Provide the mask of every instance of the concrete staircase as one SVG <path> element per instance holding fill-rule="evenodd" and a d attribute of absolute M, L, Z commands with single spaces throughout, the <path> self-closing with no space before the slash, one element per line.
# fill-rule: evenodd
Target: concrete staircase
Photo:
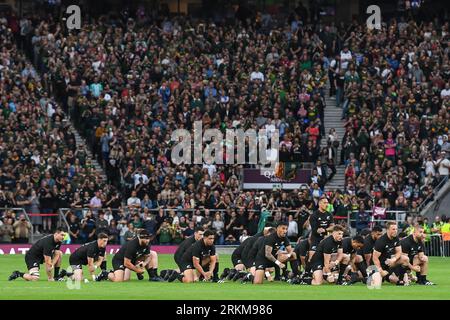
<path fill-rule="evenodd" d="M 345 174 L 344 176 L 345 169 L 345 165 L 339 165 L 340 160 L 340 156 L 342 148 L 341 143 L 343 137 L 345 133 L 344 122 L 341 118 L 342 113 L 342 109 L 336 107 L 336 102 L 335 98 L 329 96 L 328 88 L 327 88 L 325 97 L 325 101 L 326 107 L 324 112 L 325 130 L 325 136 L 320 143 L 322 148 L 327 146 L 327 141 L 328 133 L 331 128 L 335 128 L 339 138 L 340 143 L 337 151 L 336 160 L 337 158 L 336 169 L 337 171 L 335 175 L 331 180 L 326 183 L 325 187 L 325 191 L 332 191 L 338 189 L 343 190 L 345 185 Z M 328 174 L 332 173 L 330 170 Z"/>
<path fill-rule="evenodd" d="M 88 147 L 86 148 L 88 159 L 90 159 L 96 170 L 100 175 L 105 182 L 107 178 L 106 174 L 103 168 L 98 162 L 96 158 L 92 153 L 90 149 Z M 87 145 L 85 140 L 78 132 L 74 126 L 72 126 L 72 129 L 74 133 L 77 147 L 81 145 Z"/>
<path fill-rule="evenodd" d="M 448 181 L 442 183 L 442 185 L 437 186 L 434 191 L 434 199 L 425 205 L 421 208 L 420 212 L 423 216 L 428 217 L 429 221 L 433 222 L 436 215 L 442 215 L 444 214 L 448 216 L 448 208 L 450 208 L 450 180 L 446 180 Z"/>

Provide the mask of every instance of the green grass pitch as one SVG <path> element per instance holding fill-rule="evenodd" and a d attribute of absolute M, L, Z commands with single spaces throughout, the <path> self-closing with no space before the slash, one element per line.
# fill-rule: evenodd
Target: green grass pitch
<path fill-rule="evenodd" d="M 6 280 L 14 269 L 25 271 L 24 255 L 2 255 L 0 259 L 0 300 L 10 299 L 14 300 L 21 299 L 61 299 L 65 300 L 74 299 L 126 299 L 135 300 L 140 299 L 161 300 L 176 299 L 185 300 L 216 299 L 220 300 L 235 299 L 241 300 L 310 299 L 324 300 L 329 299 L 362 299 L 366 300 L 383 299 L 413 299 L 417 300 L 438 299 L 450 300 L 450 258 L 430 257 L 430 269 L 428 278 L 438 284 L 434 286 L 420 286 L 414 284 L 408 287 L 399 287 L 387 284 L 383 285 L 380 290 L 371 290 L 361 283 L 351 286 L 324 285 L 319 287 L 292 285 L 283 282 L 267 283 L 259 286 L 248 284 L 243 285 L 237 282 L 219 284 L 215 283 L 205 283 L 183 284 L 179 282 L 169 283 L 156 283 L 147 281 L 148 277 L 145 273 L 145 280 L 139 282 L 133 273 L 131 281 L 126 283 L 113 283 L 106 281 L 98 283 L 93 282 L 82 283 L 79 289 L 68 289 L 66 282 L 47 282 L 45 272 L 41 269 L 41 280 L 37 282 L 27 282 L 20 278 L 10 282 Z M 173 255 L 159 255 L 159 270 L 174 268 Z M 220 255 L 220 268 L 230 267 L 231 263 L 229 255 Z M 63 268 L 68 266 L 68 255 L 64 255 Z"/>

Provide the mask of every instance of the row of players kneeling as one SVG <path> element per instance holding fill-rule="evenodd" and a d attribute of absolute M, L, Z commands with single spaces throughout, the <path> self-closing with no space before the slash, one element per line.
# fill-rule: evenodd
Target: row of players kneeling
<path fill-rule="evenodd" d="M 265 228 L 264 232 L 251 237 L 243 242 L 232 254 L 233 269 L 228 272 L 226 279 L 235 281 L 241 278 L 244 283 L 250 281 L 256 284 L 262 284 L 265 277 L 268 281 L 279 280 L 284 280 L 292 284 L 320 285 L 325 282 L 343 285 L 351 285 L 361 281 L 370 286 L 379 287 L 384 280 L 397 285 L 408 285 L 413 281 L 421 285 L 434 285 L 431 281 L 427 280 L 428 264 L 428 259 L 423 250 L 424 230 L 420 225 L 416 225 L 412 234 L 400 240 L 397 235 L 397 224 L 389 221 L 386 225 L 386 233 L 382 234 L 382 227 L 376 226 L 360 235 L 344 238 L 342 226 L 332 225 L 327 229 L 331 234 L 321 239 L 311 237 L 307 239 L 300 240 L 293 250 L 286 236 L 287 232 L 287 225 L 282 223 L 275 228 Z M 291 266 L 291 272 L 287 272 L 287 261 Z M 270 275 L 275 270 L 275 279 Z"/>
<path fill-rule="evenodd" d="M 362 281 L 375 287 L 386 281 L 399 285 L 408 285 L 412 280 L 421 285 L 434 285 L 426 279 L 428 268 L 428 259 L 423 252 L 424 229 L 420 226 L 416 226 L 413 233 L 401 240 L 397 237 L 397 226 L 395 222 L 387 222 L 385 235 L 378 225 L 365 234 L 344 238 L 342 226 L 329 224 L 315 227 L 308 239 L 300 240 L 293 249 L 287 236 L 288 223 L 282 222 L 275 227 L 266 226 L 264 230 L 245 240 L 232 254 L 233 269 L 225 268 L 219 278 L 219 263 L 214 244 L 215 235 L 213 231 L 196 228 L 193 236 L 186 239 L 180 244 L 173 258 L 179 269 L 173 270 L 164 270 L 158 275 L 158 257 L 156 252 L 150 249 L 151 236 L 144 230 L 140 231 L 137 237 L 124 244 L 112 260 L 113 269 L 106 272 L 105 250 L 108 239 L 107 235 L 100 234 L 97 240 L 83 245 L 69 257 L 70 269 L 59 272 L 62 254 L 60 248 L 66 232 L 60 228 L 53 234 L 39 240 L 25 255 L 25 261 L 28 269 L 27 273 L 13 272 L 9 280 L 21 277 L 27 281 L 39 280 L 39 266 L 45 264 L 49 281 L 64 280 L 65 276 L 77 281 L 83 281 L 82 265 L 88 266 L 89 273 L 94 281 L 109 280 L 113 282 L 121 282 L 130 280 L 131 272 L 135 272 L 140 281 L 144 278 L 143 274 L 147 271 L 150 281 L 165 281 L 172 282 L 178 280 L 184 283 L 191 283 L 199 280 L 216 282 L 235 281 L 240 279 L 242 283 L 262 284 L 264 280 L 273 281 L 284 280 L 293 284 L 303 284 L 320 285 L 325 282 L 349 285 Z M 99 275 L 94 274 L 98 268 L 103 269 Z M 328 232 L 332 233 L 328 236 L 316 236 Z M 288 262 L 292 268 L 290 273 L 287 268 Z M 416 271 L 416 277 L 411 273 Z"/>

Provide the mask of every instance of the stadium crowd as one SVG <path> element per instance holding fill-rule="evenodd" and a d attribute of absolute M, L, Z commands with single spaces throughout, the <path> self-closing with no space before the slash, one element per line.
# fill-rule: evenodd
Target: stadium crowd
<path fill-rule="evenodd" d="M 178 243 L 191 234 L 196 225 L 207 225 L 217 231 L 217 243 L 238 244 L 245 236 L 255 234 L 272 211 L 274 221 L 289 220 L 293 240 L 302 235 L 308 211 L 316 208 L 327 181 L 332 178 L 336 165 L 345 164 L 346 182 L 342 189 L 327 193 L 335 217 L 346 217 L 349 211 L 356 210 L 356 229 L 368 227 L 370 216 L 366 211 L 375 205 L 388 209 L 409 211 L 413 220 L 421 203 L 432 196 L 433 188 L 448 177 L 450 167 L 449 112 L 450 90 L 448 52 L 448 23 L 431 22 L 420 25 L 413 21 L 391 20 L 378 31 L 368 31 L 365 24 L 337 25 L 307 24 L 296 13 L 283 23 L 258 13 L 250 24 L 195 23 L 185 18 L 150 21 L 140 16 L 102 17 L 83 24 L 81 31 L 71 32 L 51 17 L 28 16 L 18 21 L 15 17 L 0 18 L 1 31 L 0 87 L 1 99 L 0 207 L 23 207 L 29 213 L 56 213 L 58 208 L 72 207 L 67 215 L 73 243 L 93 240 L 98 232 L 106 232 L 112 242 L 121 243 L 132 237 L 135 228 L 145 228 L 161 243 Z M 289 162 L 315 163 L 310 182 L 299 190 L 262 192 L 240 189 L 240 165 L 175 165 L 170 161 L 171 133 L 180 128 L 190 130 L 196 120 L 201 120 L 204 128 L 256 128 L 279 129 L 281 138 L 280 159 Z M 325 91 L 335 98 L 345 120 L 346 134 L 341 138 L 324 125 Z M 87 157 L 86 146 L 77 146 L 67 115 L 88 143 L 108 176 L 104 182 Z M 46 234 L 52 227 L 52 218 L 35 216 L 31 222 Z M 15 223 L 11 211 L 2 210 L 3 225 Z M 37 70 L 29 63 L 17 44 L 29 55 Z M 327 140 L 327 147 L 320 148 L 322 138 Z M 340 143 L 343 153 L 336 154 Z"/>

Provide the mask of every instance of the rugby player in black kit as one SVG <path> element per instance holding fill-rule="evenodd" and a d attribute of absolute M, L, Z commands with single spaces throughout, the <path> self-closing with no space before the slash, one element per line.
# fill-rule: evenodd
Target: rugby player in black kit
<path fill-rule="evenodd" d="M 211 230 L 206 230 L 203 235 L 202 239 L 196 242 L 186 250 L 181 259 L 180 272 L 182 273 L 174 272 L 168 281 L 171 282 L 177 278 L 184 283 L 191 283 L 196 281 L 201 278 L 205 281 L 211 280 L 216 283 L 219 280 L 218 275 L 218 269 L 216 253 L 214 243 L 216 233 Z"/>
<path fill-rule="evenodd" d="M 295 254 L 296 252 L 297 257 L 299 260 L 299 265 L 303 270 L 303 272 L 306 268 L 306 265 L 308 261 L 309 257 L 308 253 L 310 249 L 310 245 L 311 241 L 309 237 L 305 239 L 303 239 L 298 241 L 294 249 Z"/>
<path fill-rule="evenodd" d="M 199 226 L 197 226 L 194 230 L 194 235 L 187 238 L 181 242 L 176 251 L 174 255 L 174 260 L 179 269 L 177 270 L 171 270 L 173 269 L 166 270 L 162 270 L 160 274 L 163 279 L 165 280 L 169 280 L 174 272 L 174 271 L 179 272 L 181 268 L 182 262 L 182 258 L 185 252 L 197 241 L 201 240 L 203 237 L 204 232 L 204 228 Z"/>
<path fill-rule="evenodd" d="M 309 237 L 305 239 L 299 238 L 295 247 L 294 246 L 294 251 L 296 255 L 297 259 L 296 269 L 299 274 L 301 270 L 303 272 L 297 277 L 293 277 L 290 281 L 291 284 L 300 284 L 303 278 L 310 277 L 310 275 L 307 271 L 307 265 L 309 257 L 310 239 Z M 292 270 L 294 271 L 295 266 L 292 266 Z"/>
<path fill-rule="evenodd" d="M 255 259 L 255 265 L 256 269 L 253 284 L 262 284 L 265 276 L 266 269 L 277 266 L 281 269 L 285 269 L 285 262 L 289 260 L 298 260 L 293 250 L 287 237 L 288 224 L 285 222 L 281 222 L 277 225 L 276 232 L 264 238 L 264 246 L 261 247 L 258 252 Z"/>
<path fill-rule="evenodd" d="M 333 230 L 334 223 L 332 214 L 327 211 L 328 205 L 329 204 L 328 200 L 325 196 L 321 196 L 319 200 L 319 207 L 309 218 L 309 223 L 311 227 L 311 236 L 310 234 L 311 242 L 309 256 L 310 260 L 321 240 L 323 240 L 326 235 Z"/>
<path fill-rule="evenodd" d="M 357 254 L 357 253 L 363 246 L 364 239 L 361 235 L 357 235 L 353 237 L 347 237 L 342 239 L 342 252 L 343 254 L 341 262 L 339 265 L 339 269 L 338 284 L 345 285 L 351 284 L 353 282 L 348 282 L 344 281 L 343 277 L 346 270 L 350 264 L 354 275 L 357 271 L 356 265 L 362 264 L 363 260 L 362 256 Z"/>
<path fill-rule="evenodd" d="M 369 235 L 365 237 L 362 252 L 364 256 L 364 260 L 366 264 L 366 266 L 370 266 L 373 265 L 372 257 L 373 251 L 374 246 L 376 241 L 383 235 L 381 226 L 375 225 L 372 229 L 370 234 Z"/>
<path fill-rule="evenodd" d="M 320 242 L 310 260 L 309 266 L 312 277 L 311 285 L 321 285 L 323 282 L 325 275 L 329 283 L 334 282 L 334 277 L 331 276 L 331 271 L 334 267 L 339 265 L 343 256 L 342 251 L 342 241 L 344 228 L 339 225 L 333 227 L 332 234 L 324 239 Z M 333 261 L 334 256 L 337 258 Z"/>
<path fill-rule="evenodd" d="M 243 277 L 242 282 L 244 283 L 249 282 L 253 282 L 256 269 L 256 262 L 255 262 L 257 255 L 260 250 L 264 250 L 264 244 L 265 238 L 275 233 L 276 229 L 272 227 L 265 227 L 262 236 L 256 237 L 251 237 L 245 241 L 251 240 L 252 243 L 249 243 L 247 247 L 243 250 L 242 257 L 245 266 L 250 272 Z M 267 279 L 272 280 L 271 276 Z M 268 272 L 270 268 L 265 270 Z M 272 223 L 269 224 L 272 225 Z"/>
<path fill-rule="evenodd" d="M 174 255 L 174 258 L 175 262 L 179 268 L 181 268 L 182 262 L 182 258 L 185 252 L 196 242 L 202 239 L 204 234 L 204 228 L 202 227 L 195 227 L 194 231 L 194 235 L 187 238 L 182 242 L 181 242 L 176 251 Z"/>
<path fill-rule="evenodd" d="M 406 269 L 408 268 L 409 261 L 407 257 L 403 255 L 399 239 L 398 239 L 397 234 L 398 228 L 396 222 L 391 221 L 386 223 L 386 233 L 378 239 L 375 243 L 372 258 L 374 264 L 378 271 L 372 277 L 373 285 L 380 286 L 383 280 L 386 280 L 398 285 L 407 285 L 408 283 L 407 277 L 405 278 Z"/>
<path fill-rule="evenodd" d="M 113 270 L 108 275 L 108 279 L 114 282 L 118 282 L 129 281 L 131 272 L 132 271 L 142 275 L 146 269 L 149 276 L 149 281 L 163 281 L 157 274 L 157 260 L 153 255 L 150 249 L 150 243 L 151 235 L 145 230 L 141 230 L 136 238 L 133 239 L 124 244 L 117 253 L 112 260 Z"/>
<path fill-rule="evenodd" d="M 95 273 L 96 269 L 104 262 L 106 246 L 108 242 L 108 235 L 104 233 L 100 233 L 97 237 L 97 240 L 84 244 L 71 254 L 69 258 L 69 263 L 72 269 L 73 273 L 73 280 L 77 281 L 81 281 L 83 278 L 83 272 L 82 265 L 88 266 L 88 270 L 93 280 L 97 280 Z M 102 273 L 103 277 L 105 277 L 105 273 Z M 69 273 L 68 276 L 72 276 Z"/>
<path fill-rule="evenodd" d="M 39 280 L 40 275 L 39 270 L 41 264 L 45 264 L 48 281 L 53 281 L 59 278 L 59 271 L 61 263 L 62 252 L 60 251 L 60 247 L 66 235 L 66 230 L 60 227 L 56 229 L 54 234 L 45 237 L 37 241 L 27 252 L 25 256 L 25 261 L 28 271 L 26 274 L 19 271 L 15 271 L 9 276 L 9 281 L 14 280 L 20 277 L 28 281 L 34 281 Z"/>
<path fill-rule="evenodd" d="M 248 238 L 237 247 L 233 252 L 231 258 L 234 268 L 230 270 L 227 275 L 225 274 L 228 272 L 224 272 L 221 277 L 221 279 L 226 275 L 228 280 L 236 281 L 238 279 L 242 278 L 248 274 L 246 270 L 250 271 L 253 276 L 255 272 L 250 270 L 253 266 L 254 259 L 250 257 L 250 252 L 253 246 L 259 238 L 261 238 L 269 234 L 270 226 L 266 226 L 263 230 Z M 248 278 L 246 281 L 250 280 Z"/>
<path fill-rule="evenodd" d="M 420 285 L 433 285 L 435 284 L 427 279 L 428 265 L 428 257 L 424 253 L 424 245 L 423 241 L 425 237 L 424 228 L 420 225 L 415 225 L 414 230 L 412 234 L 400 240 L 402 250 L 402 254 L 408 257 L 409 263 L 408 267 L 411 271 L 415 271 L 417 278 L 416 283 Z"/>

